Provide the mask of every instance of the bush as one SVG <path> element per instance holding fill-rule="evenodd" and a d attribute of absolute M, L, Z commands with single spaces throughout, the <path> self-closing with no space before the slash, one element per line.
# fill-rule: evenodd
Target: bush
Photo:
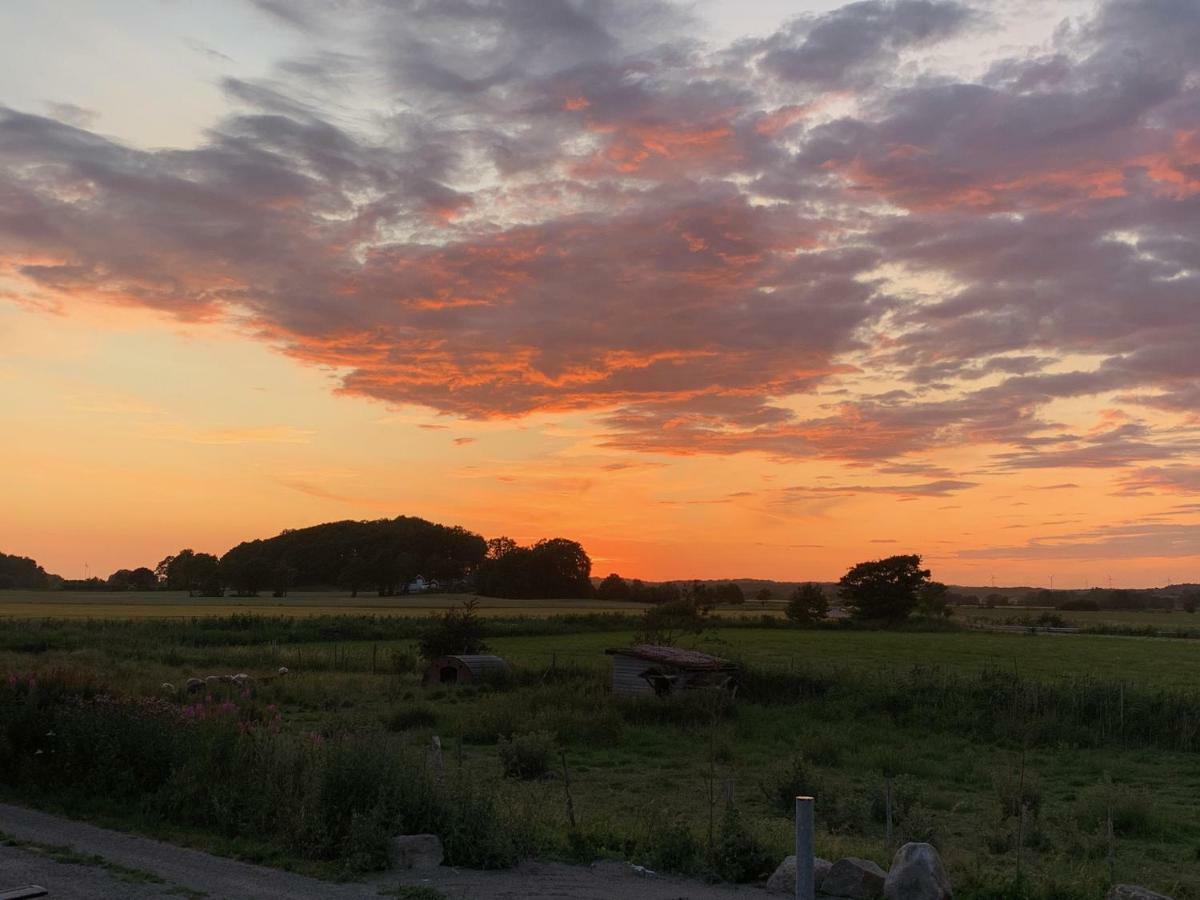
<path fill-rule="evenodd" d="M 651 868 L 662 871 L 685 874 L 693 874 L 699 871 L 701 861 L 703 857 L 703 847 L 692 831 L 684 822 L 672 821 L 653 829 L 648 839 L 649 849 L 643 858 Z"/>
<path fill-rule="evenodd" d="M 499 743 L 499 752 L 504 772 L 507 777 L 525 780 L 536 780 L 544 777 L 549 773 L 555 748 L 555 736 L 549 732 L 541 731 L 515 735 L 511 739 L 502 738 Z"/>
<path fill-rule="evenodd" d="M 794 814 L 796 796 L 818 796 L 822 793 L 819 779 L 802 754 L 797 753 L 771 771 L 765 780 L 760 783 L 760 788 L 771 807 L 782 815 L 789 816 Z"/>
<path fill-rule="evenodd" d="M 722 818 L 720 829 L 712 860 L 714 874 L 728 882 L 750 882 L 764 879 L 771 874 L 778 862 L 773 852 L 760 840 L 748 830 L 737 808 L 730 805 Z"/>
<path fill-rule="evenodd" d="M 419 644 L 421 656 L 426 659 L 434 659 L 442 656 L 461 654 L 480 654 L 489 650 L 484 641 L 484 623 L 477 613 L 478 599 L 470 598 L 456 608 L 449 609 L 438 621 L 421 636 Z"/>

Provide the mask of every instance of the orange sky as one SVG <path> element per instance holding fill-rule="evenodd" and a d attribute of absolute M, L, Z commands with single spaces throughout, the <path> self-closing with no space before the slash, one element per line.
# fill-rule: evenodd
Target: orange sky
<path fill-rule="evenodd" d="M 1124 3 L 1072 4 L 1078 28 L 1063 30 L 1046 4 L 1035 36 L 1026 21 L 989 21 L 949 0 L 915 15 L 903 3 L 840 8 L 824 2 L 788 22 L 776 11 L 735 34 L 723 13 L 698 22 L 669 7 L 615 3 L 592 21 L 522 19 L 515 4 L 496 4 L 487 49 L 454 40 L 469 25 L 431 7 L 398 19 L 381 9 L 351 23 L 324 21 L 321 4 L 299 4 L 294 22 L 231 4 L 212 21 L 139 18 L 132 0 L 104 24 L 78 9 L 71 33 L 57 33 L 29 6 L 30 35 L 47 50 L 94 30 L 161 73 L 180 101 L 140 124 L 122 93 L 69 96 L 66 63 L 49 64 L 55 102 L 32 109 L 33 55 L 0 66 L 14 90 L 0 99 L 0 551 L 27 555 L 67 578 L 150 564 L 185 546 L 220 554 L 239 541 L 333 519 L 414 515 L 524 541 L 563 535 L 583 542 L 600 576 L 834 579 L 856 560 L 920 552 L 942 580 L 964 584 L 1147 585 L 1200 580 L 1200 127 L 1184 86 L 1200 75 L 1187 38 L 1200 22 Z M 1158 60 L 1151 88 L 1103 94 L 1132 75 L 1113 62 L 1130 45 Z M 186 65 L 155 50 L 158 28 L 189 46 Z M 706 41 L 686 53 L 671 43 L 690 29 Z M 375 30 L 409 49 L 401 59 L 370 37 Z"/>

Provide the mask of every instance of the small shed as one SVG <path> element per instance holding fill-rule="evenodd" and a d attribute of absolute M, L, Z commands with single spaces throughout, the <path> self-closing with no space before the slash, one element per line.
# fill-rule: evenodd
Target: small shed
<path fill-rule="evenodd" d="M 440 684 L 466 684 L 483 682 L 507 676 L 510 670 L 506 661 L 496 655 L 448 655 L 433 659 L 429 663 L 423 677 L 423 685 Z"/>
<path fill-rule="evenodd" d="M 612 690 L 614 694 L 628 696 L 666 696 L 677 692 L 701 688 L 736 690 L 738 667 L 736 663 L 698 651 L 656 645 L 642 644 L 626 648 L 609 649 L 605 652 L 612 657 Z"/>

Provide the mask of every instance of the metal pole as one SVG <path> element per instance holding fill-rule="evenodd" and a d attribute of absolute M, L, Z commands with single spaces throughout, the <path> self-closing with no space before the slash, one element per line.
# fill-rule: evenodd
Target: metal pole
<path fill-rule="evenodd" d="M 795 810 L 796 900 L 815 900 L 814 869 L 814 801 L 812 797 L 797 796 Z"/>

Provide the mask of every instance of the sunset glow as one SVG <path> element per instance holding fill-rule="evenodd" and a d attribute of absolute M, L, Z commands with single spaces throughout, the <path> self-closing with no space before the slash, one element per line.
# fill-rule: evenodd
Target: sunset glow
<path fill-rule="evenodd" d="M 344 3 L 223 0 L 204 7 L 133 0 L 55 5 L 19 0 L 0 7 L 0 29 L 29 36 L 0 69 L 0 546 L 70 578 L 148 564 L 184 546 L 220 554 L 238 542 L 324 521 L 412 515 L 523 541 L 566 535 L 588 548 L 595 572 L 646 578 L 836 579 L 854 561 L 903 552 L 923 554 L 939 580 L 961 584 L 1147 586 L 1200 579 L 1200 5 L 1159 0 L 1003 3 L 915 0 L 763 5 L 736 23 L 724 4 L 526 2 Z"/>

